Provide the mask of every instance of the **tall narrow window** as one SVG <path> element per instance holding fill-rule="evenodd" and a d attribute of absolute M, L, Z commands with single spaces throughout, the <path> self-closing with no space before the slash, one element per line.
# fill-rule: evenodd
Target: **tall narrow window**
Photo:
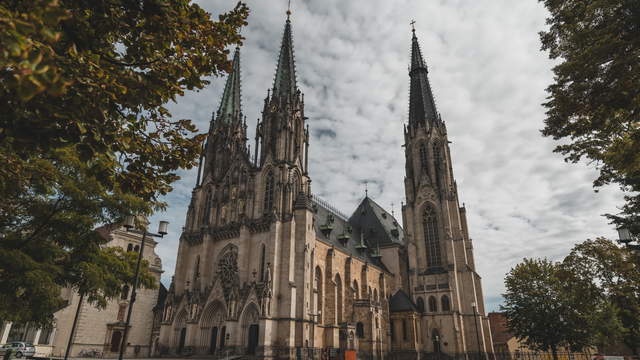
<path fill-rule="evenodd" d="M 441 147 L 438 141 L 433 144 L 433 148 L 434 170 L 435 170 L 434 174 L 437 186 L 440 190 L 442 182 L 441 170 L 443 165 L 442 162 L 442 156 Z"/>
<path fill-rule="evenodd" d="M 364 330 L 364 325 L 362 322 L 358 322 L 356 325 L 356 336 L 359 338 L 363 338 L 365 337 Z"/>
<path fill-rule="evenodd" d="M 353 298 L 356 299 L 358 298 L 360 294 L 359 293 L 359 288 L 357 280 L 354 280 L 353 285 L 354 294 L 353 292 Z"/>
<path fill-rule="evenodd" d="M 424 299 L 423 301 L 422 297 L 418 297 L 417 300 L 417 308 L 419 313 L 423 313 L 425 312 L 425 308 Z"/>
<path fill-rule="evenodd" d="M 403 341 L 407 341 L 408 339 L 408 335 L 407 324 L 405 319 L 402 319 L 402 333 Z"/>
<path fill-rule="evenodd" d="M 315 314 L 317 315 L 317 319 L 318 323 L 322 324 L 323 319 L 322 314 L 323 299 L 322 284 L 322 274 L 320 268 L 316 266 L 315 277 L 315 292 L 316 302 L 315 300 L 316 305 Z"/>
<path fill-rule="evenodd" d="M 423 224 L 426 248 L 427 264 L 428 267 L 441 266 L 441 249 L 439 239 L 437 216 L 435 210 L 431 205 L 427 205 L 424 211 Z"/>
<path fill-rule="evenodd" d="M 429 310 L 431 312 L 437 312 L 437 301 L 435 297 L 434 296 L 430 296 L 428 300 Z"/>
<path fill-rule="evenodd" d="M 196 280 L 199 278 L 200 274 L 200 258 L 199 254 L 196 258 L 196 260 L 193 275 L 193 282 L 195 285 Z"/>
<path fill-rule="evenodd" d="M 274 204 L 274 180 L 273 173 L 269 172 L 266 177 L 265 185 L 264 204 L 263 212 L 266 214 L 272 211 Z"/>
<path fill-rule="evenodd" d="M 450 311 L 450 301 L 448 296 L 447 295 L 443 295 L 441 299 L 441 308 L 443 312 Z"/>
<path fill-rule="evenodd" d="M 338 324 L 340 324 L 343 320 L 343 309 L 342 288 L 342 282 L 340 277 L 337 273 L 334 280 L 335 281 L 336 291 L 336 319 Z"/>
<path fill-rule="evenodd" d="M 424 143 L 421 143 L 419 149 L 420 160 L 421 168 L 424 172 L 428 170 L 428 164 L 427 149 Z"/>
<path fill-rule="evenodd" d="M 392 342 L 396 343 L 395 332 L 395 325 L 393 320 L 391 320 L 389 324 L 390 326 L 390 333 Z"/>
<path fill-rule="evenodd" d="M 263 281 L 265 280 L 265 269 L 266 263 L 265 265 L 266 255 L 266 249 L 264 243 L 261 247 L 261 251 L 260 270 L 260 280 Z"/>
<path fill-rule="evenodd" d="M 209 224 L 210 222 L 211 211 L 212 205 L 212 192 L 211 188 L 208 188 L 206 196 L 204 206 L 203 216 L 201 222 L 203 224 Z"/>
<path fill-rule="evenodd" d="M 293 177 L 294 178 L 292 186 L 292 194 L 291 198 L 292 208 L 296 205 L 295 204 L 297 198 L 300 191 L 299 179 L 297 175 Z"/>

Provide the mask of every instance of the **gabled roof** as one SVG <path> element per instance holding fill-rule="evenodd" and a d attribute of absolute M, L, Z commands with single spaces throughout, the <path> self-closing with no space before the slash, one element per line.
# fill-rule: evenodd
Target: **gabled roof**
<path fill-rule="evenodd" d="M 372 256 L 372 252 L 373 248 L 358 249 L 358 245 L 360 241 L 361 230 L 352 226 L 346 217 L 317 197 L 312 197 L 312 207 L 316 217 L 315 228 L 316 235 L 319 239 L 332 245 L 336 248 L 364 261 L 377 266 L 387 271 L 389 271 L 384 265 L 379 257 Z M 329 224 L 333 228 L 329 231 L 325 230 Z M 343 238 L 343 236 L 348 236 L 348 238 Z"/>
<path fill-rule="evenodd" d="M 372 248 L 379 246 L 383 247 L 385 246 L 404 243 L 404 231 L 394 216 L 385 210 L 371 198 L 366 196 L 361 202 L 349 219 L 349 223 L 354 227 L 364 232 L 364 238 L 367 245 Z"/>
<path fill-rule="evenodd" d="M 389 312 L 405 312 L 409 311 L 414 312 L 418 312 L 416 305 L 412 301 L 408 295 L 401 289 L 400 289 L 390 298 L 389 303 Z"/>

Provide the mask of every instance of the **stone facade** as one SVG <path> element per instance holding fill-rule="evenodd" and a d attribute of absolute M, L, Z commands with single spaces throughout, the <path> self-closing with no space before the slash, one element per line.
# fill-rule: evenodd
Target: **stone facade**
<path fill-rule="evenodd" d="M 249 153 L 246 120 L 242 114 L 240 87 L 240 52 L 237 48 L 220 104 L 213 116 L 178 249 L 175 274 L 165 301 L 157 355 L 225 356 L 231 354 L 276 358 L 318 357 L 323 350 L 330 358 L 355 349 L 359 357 L 419 358 L 431 353 L 492 352 L 480 283 L 473 260 L 472 245 L 468 235 L 464 207 L 459 206 L 444 123 L 436 112 L 426 70 L 414 33 L 412 55 L 410 121 L 405 131 L 407 174 L 405 181 L 407 203 L 402 208 L 402 224 L 367 195 L 349 217 L 311 194 L 311 180 L 308 174 L 309 134 L 304 109 L 304 96 L 296 85 L 291 20 L 287 17 L 273 88 L 267 94 L 257 127 L 254 152 Z"/>
<path fill-rule="evenodd" d="M 77 325 L 70 356 L 81 357 L 85 354 L 95 352 L 107 357 L 117 357 L 119 351 L 117 341 L 122 334 L 130 293 L 110 301 L 104 309 L 99 309 L 84 301 L 80 307 Z M 55 313 L 54 329 L 37 329 L 28 325 L 5 323 L 0 330 L 0 343 L 15 340 L 35 343 L 38 356 L 47 357 L 61 357 L 65 354 L 74 318 L 80 298 L 79 294 L 70 289 L 63 289 L 62 297 L 67 301 L 67 306 Z M 132 315 L 126 352 L 126 357 L 148 357 L 151 352 L 153 320 L 152 313 L 158 301 L 158 289 L 146 289 L 140 288 L 138 292 Z M 97 230 L 108 240 L 106 246 L 113 247 L 118 246 L 129 251 L 139 252 L 143 236 L 137 232 L 127 232 L 122 227 L 109 232 L 104 227 Z M 146 237 L 143 258 L 149 262 L 151 272 L 159 285 L 162 268 L 161 260 L 155 252 L 156 243 L 152 238 Z"/>

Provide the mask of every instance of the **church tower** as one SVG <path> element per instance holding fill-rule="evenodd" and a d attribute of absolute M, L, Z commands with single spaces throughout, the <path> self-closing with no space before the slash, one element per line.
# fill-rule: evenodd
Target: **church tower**
<path fill-rule="evenodd" d="M 465 208 L 460 206 L 453 171 L 446 125 L 438 112 L 428 77 L 428 68 L 422 54 L 414 28 L 411 49 L 409 120 L 404 132 L 406 169 L 405 184 L 406 205 L 402 208 L 405 234 L 407 238 L 409 273 L 408 290 L 421 315 L 420 324 L 423 348 L 422 352 L 444 352 L 448 353 L 475 352 L 492 352 L 492 342 L 485 312 L 480 280 L 474 264 L 472 242 L 468 234 Z"/>
<path fill-rule="evenodd" d="M 304 105 L 304 96 L 297 86 L 293 47 L 292 30 L 290 14 L 288 10 L 273 86 L 265 98 L 262 113 L 262 121 L 258 122 L 256 132 L 255 164 L 263 170 L 263 178 L 267 190 L 275 187 L 274 191 L 267 191 L 262 203 L 262 214 L 272 213 L 277 216 L 291 216 L 297 196 L 309 192 L 308 164 L 307 160 L 309 143 L 308 130 L 305 126 Z"/>

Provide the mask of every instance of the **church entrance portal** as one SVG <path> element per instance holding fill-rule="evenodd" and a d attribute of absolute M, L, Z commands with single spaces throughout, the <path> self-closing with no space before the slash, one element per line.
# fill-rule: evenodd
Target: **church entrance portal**
<path fill-rule="evenodd" d="M 250 355 L 255 355 L 258 343 L 259 335 L 259 325 L 257 324 L 253 324 L 249 326 L 248 333 L 248 341 L 247 354 Z"/>
<path fill-rule="evenodd" d="M 214 354 L 216 349 L 217 343 L 218 332 L 218 328 L 214 326 L 211 332 L 210 345 L 209 353 L 212 354 Z"/>
<path fill-rule="evenodd" d="M 181 328 L 179 338 L 178 353 L 182 353 L 185 345 L 186 335 L 186 328 Z"/>

